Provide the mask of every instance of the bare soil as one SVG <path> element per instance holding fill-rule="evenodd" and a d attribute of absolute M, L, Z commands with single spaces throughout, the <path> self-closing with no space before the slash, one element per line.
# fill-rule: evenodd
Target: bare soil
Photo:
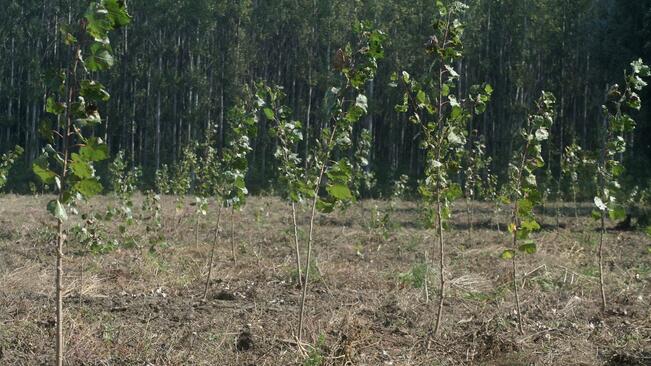
<path fill-rule="evenodd" d="M 364 201 L 346 210 L 319 216 L 315 234 L 315 258 L 308 295 L 305 344 L 298 345 L 295 339 L 300 296 L 296 275 L 290 212 L 285 204 L 277 198 L 255 197 L 235 217 L 236 263 L 231 260 L 230 213 L 224 212 L 210 291 L 205 302 L 202 297 L 216 218 L 214 203 L 200 223 L 199 245 L 195 245 L 193 207 L 176 212 L 173 197 L 163 197 L 163 242 L 152 247 L 147 240 L 152 236 L 138 220 L 121 235 L 118 219 L 97 221 L 98 232 L 124 243 L 133 237 L 136 246 L 122 247 L 104 254 L 93 254 L 70 233 L 66 247 L 65 269 L 66 365 L 85 365 L 651 365 L 651 240 L 641 232 L 610 230 L 606 238 L 606 276 L 609 311 L 601 313 L 596 252 L 599 234 L 589 214 L 589 204 L 582 207 L 578 221 L 569 207 L 562 207 L 558 225 L 554 206 L 539 214 L 544 229 L 534 236 L 540 251 L 520 259 L 520 291 L 526 336 L 518 333 L 509 263 L 498 258 L 509 242 L 506 213 L 495 213 L 489 204 L 473 203 L 473 231 L 469 232 L 465 204 L 458 203 L 453 221 L 445 234 L 449 284 L 441 335 L 437 338 L 430 336 L 437 306 L 438 268 L 425 262 L 438 263 L 435 230 L 426 229 L 417 202 L 397 202 L 383 228 L 375 218 L 377 211 L 388 212 L 388 201 Z M 44 365 L 53 363 L 55 322 L 54 283 L 54 222 L 44 209 L 49 197 L 0 196 L 0 365 Z M 102 213 L 117 200 L 101 196 L 80 210 Z M 307 231 L 305 209 L 299 212 L 302 238 Z M 67 224 L 71 227 L 81 220 L 77 216 Z"/>

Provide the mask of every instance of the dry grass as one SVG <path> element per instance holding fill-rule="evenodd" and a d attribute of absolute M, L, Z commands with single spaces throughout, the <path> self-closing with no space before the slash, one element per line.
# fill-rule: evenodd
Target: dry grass
<path fill-rule="evenodd" d="M 426 249 L 433 262 L 435 233 L 423 229 L 415 203 L 399 202 L 392 217 L 395 228 L 385 231 L 370 226 L 373 205 L 386 210 L 387 202 L 371 201 L 334 214 L 317 218 L 315 276 L 308 295 L 306 345 L 298 347 L 294 340 L 299 291 L 294 282 L 293 253 L 288 212 L 283 203 L 274 198 L 252 198 L 236 222 L 237 263 L 230 262 L 229 214 L 219 242 L 212 286 L 207 302 L 201 300 L 216 210 L 201 225 L 199 246 L 195 246 L 191 209 L 176 215 L 172 197 L 164 197 L 164 234 L 167 244 L 150 250 L 143 224 L 130 227 L 127 231 L 140 245 L 134 248 L 121 248 L 104 255 L 92 255 L 71 237 L 66 248 L 66 359 L 69 365 L 297 365 L 320 359 L 323 365 L 651 365 L 651 255 L 646 251 L 650 239 L 637 232 L 613 232 L 608 235 L 607 278 L 611 312 L 599 313 L 594 224 L 586 217 L 576 224 L 571 216 L 561 218 L 567 227 L 556 230 L 554 217 L 544 217 L 545 229 L 536 235 L 540 252 L 523 259 L 519 281 L 527 336 L 518 335 L 508 265 L 497 257 L 508 238 L 496 231 L 490 206 L 476 203 L 475 227 L 471 235 L 466 230 L 465 208 L 460 206 L 451 231 L 447 232 L 450 288 L 442 334 L 437 340 L 429 337 L 435 304 L 426 302 L 423 288 L 414 288 L 401 274 L 418 272 Z M 4 196 L 0 200 L 0 365 L 51 364 L 54 337 L 53 266 L 53 229 L 44 208 L 47 197 Z M 103 212 L 115 201 L 105 196 L 93 200 L 84 211 Z M 99 222 L 107 238 L 121 238 L 115 222 Z M 437 274 L 434 265 L 428 272 L 430 298 L 435 296 Z"/>

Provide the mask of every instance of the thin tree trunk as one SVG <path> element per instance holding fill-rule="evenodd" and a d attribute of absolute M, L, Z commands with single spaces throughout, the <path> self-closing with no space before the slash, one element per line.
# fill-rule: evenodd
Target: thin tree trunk
<path fill-rule="evenodd" d="M 605 214 L 603 211 L 601 214 L 601 223 L 600 240 L 598 257 L 599 261 L 600 283 L 600 288 L 602 304 L 602 312 L 606 312 L 607 302 L 605 292 L 604 278 L 603 265 L 603 250 L 604 236 L 606 231 L 605 226 Z"/>
<path fill-rule="evenodd" d="M 442 320 L 445 292 L 445 277 L 444 270 L 445 272 L 444 251 L 443 231 L 442 222 L 442 214 L 440 196 L 440 187 L 437 187 L 437 224 L 439 248 L 439 268 L 440 274 L 439 297 L 439 301 L 436 321 L 434 331 L 433 333 L 434 337 L 437 337 L 439 333 Z"/>
<path fill-rule="evenodd" d="M 517 314 L 518 324 L 518 329 L 521 334 L 524 335 L 524 331 L 522 319 L 522 315 L 520 302 L 519 295 L 517 279 L 517 267 L 516 260 L 517 256 L 513 254 L 512 261 L 512 278 L 516 303 Z M 514 230 L 513 239 L 514 247 L 515 247 L 517 239 Z"/>
<path fill-rule="evenodd" d="M 300 256 L 300 252 L 298 232 L 298 227 L 296 217 L 296 211 L 295 204 L 296 203 L 292 202 L 292 216 L 294 232 L 294 236 L 296 256 L 296 264 L 297 268 L 298 282 L 301 288 L 303 287 L 303 280 L 301 268 Z"/>
<path fill-rule="evenodd" d="M 235 217 L 234 219 L 235 213 L 235 208 L 231 206 L 231 247 L 232 261 L 236 263 L 236 257 L 235 238 Z"/>
<path fill-rule="evenodd" d="M 326 169 L 326 165 L 330 154 L 328 153 L 325 157 L 319 172 L 318 179 L 316 180 L 314 196 L 312 203 L 307 246 L 307 255 L 305 269 L 305 277 L 301 297 L 298 332 L 298 341 L 301 342 L 303 333 L 303 328 L 305 304 L 309 280 L 309 268 L 311 260 L 314 225 L 314 221 L 316 213 L 316 207 L 319 196 L 319 189 Z M 337 130 L 336 125 L 332 130 L 327 146 L 331 145 Z"/>
<path fill-rule="evenodd" d="M 200 214 L 201 213 L 197 212 L 194 214 L 196 215 L 195 222 L 195 247 L 197 247 L 199 243 L 199 230 L 200 218 Z M 197 209 L 199 209 L 198 207 Z"/>
<path fill-rule="evenodd" d="M 63 222 L 61 219 L 57 219 L 57 229 L 58 233 L 57 240 L 56 280 L 56 312 L 57 310 L 56 319 L 57 326 L 56 345 L 56 364 L 59 366 L 63 366 L 64 350 L 63 323 L 63 283 L 62 285 L 63 277 L 63 248 L 65 237 L 63 226 Z"/>
<path fill-rule="evenodd" d="M 212 271 L 214 260 L 215 251 L 219 236 L 222 208 L 221 203 L 219 206 L 216 227 L 214 233 L 213 243 L 212 244 L 207 277 L 204 291 L 203 298 L 205 300 L 209 289 L 212 276 Z"/>

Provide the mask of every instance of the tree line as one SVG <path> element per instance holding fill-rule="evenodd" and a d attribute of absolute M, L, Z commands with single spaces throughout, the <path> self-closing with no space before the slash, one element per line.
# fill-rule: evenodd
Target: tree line
<path fill-rule="evenodd" d="M 228 113 L 238 102 L 241 86 L 263 80 L 283 87 L 291 117 L 303 121 L 305 136 L 295 149 L 304 158 L 327 124 L 326 97 L 329 89 L 340 77 L 334 66 L 337 49 L 355 39 L 352 24 L 365 20 L 387 33 L 386 56 L 379 64 L 376 78 L 366 86 L 369 113 L 353 131 L 352 140 L 356 146 L 367 129 L 372 141 L 368 169 L 376 173 L 379 188 L 373 194 L 387 193 L 393 181 L 405 173 L 414 181 L 423 176 L 426 154 L 418 148 L 423 138 L 415 125 L 407 123 L 407 116 L 394 109 L 401 92 L 389 86 L 393 72 L 403 69 L 416 76 L 428 74 L 431 65 L 426 52 L 416 52 L 431 36 L 431 14 L 436 13 L 436 1 L 388 0 L 345 1 L 284 0 L 272 2 L 250 0 L 190 1 L 130 1 L 128 5 L 134 21 L 111 37 L 116 67 L 98 77 L 112 92 L 112 98 L 101 106 L 106 123 L 93 129 L 92 134 L 105 139 L 111 156 L 124 149 L 129 166 L 142 168 L 147 185 L 154 184 L 154 173 L 164 166 L 178 165 L 186 145 L 205 140 L 212 129 L 215 148 L 222 152 L 232 127 L 228 123 Z M 466 0 L 470 10 L 463 15 L 464 54 L 454 63 L 461 76 L 456 82 L 461 94 L 467 94 L 471 85 L 487 81 L 495 90 L 484 114 L 473 117 L 472 126 L 483 139 L 494 172 L 507 182 L 505 165 L 495 163 L 509 160 L 516 146 L 513 138 L 543 88 L 557 97 L 557 119 L 542 152 L 549 164 L 542 174 L 554 179 L 561 173 L 565 147 L 575 143 L 587 152 L 597 150 L 603 130 L 601 109 L 604 91 L 612 80 L 622 79 L 621 72 L 633 58 L 651 59 L 651 1 L 595 0 Z M 8 1 L 0 18 L 0 147 L 1 154 L 18 145 L 24 146 L 23 166 L 30 166 L 47 142 L 39 134 L 46 116 L 46 96 L 53 87 L 48 80 L 70 59 L 60 29 L 81 15 L 84 1 Z M 279 178 L 273 157 L 278 141 L 261 122 L 253 142 L 247 181 L 253 190 L 272 189 Z M 651 148 L 646 137 L 651 130 L 649 108 L 643 108 L 637 117 L 639 134 L 625 136 L 630 147 L 624 154 L 628 165 L 627 186 L 645 185 L 650 174 Z M 27 182 L 38 182 L 28 169 L 19 169 L 7 186 L 14 191 L 28 192 Z M 640 96 L 648 102 L 648 90 Z"/>

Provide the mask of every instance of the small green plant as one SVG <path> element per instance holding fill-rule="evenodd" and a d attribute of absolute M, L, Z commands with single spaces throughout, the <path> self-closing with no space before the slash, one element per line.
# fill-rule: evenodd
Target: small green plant
<path fill-rule="evenodd" d="M 463 191 L 466 203 L 468 231 L 469 237 L 472 240 L 473 224 L 474 220 L 473 215 L 472 202 L 476 201 L 478 190 L 481 189 L 482 174 L 488 167 L 491 161 L 490 157 L 486 157 L 485 150 L 485 145 L 482 140 L 477 135 L 477 131 L 470 132 L 470 149 L 466 151 L 463 161 L 464 167 L 464 173 L 465 179 L 463 183 Z"/>
<path fill-rule="evenodd" d="M 247 156 L 252 151 L 251 140 L 257 134 L 258 112 L 262 104 L 260 100 L 253 94 L 249 88 L 245 88 L 243 97 L 239 105 L 229 112 L 231 125 L 230 140 L 227 147 L 223 149 L 221 164 L 223 170 L 225 187 L 224 206 L 230 207 L 231 215 L 231 249 L 232 261 L 236 261 L 234 218 L 235 211 L 240 209 L 245 205 L 248 192 L 246 185 L 245 178 L 249 168 Z"/>
<path fill-rule="evenodd" d="M 319 366 L 323 365 L 325 358 L 322 352 L 321 348 L 323 348 L 325 344 L 325 334 L 320 334 L 317 341 L 316 345 L 311 349 L 306 358 L 302 366 Z"/>
<path fill-rule="evenodd" d="M 283 103 L 285 95 L 281 87 L 276 86 L 270 87 L 263 84 L 258 84 L 258 97 L 265 102 L 263 110 L 265 118 L 271 123 L 270 132 L 278 141 L 274 155 L 278 164 L 277 166 L 281 196 L 291 204 L 291 214 L 295 251 L 297 282 L 302 288 L 303 280 L 301 267 L 299 237 L 296 213 L 296 205 L 302 204 L 305 200 L 311 198 L 313 194 L 306 181 L 302 161 L 296 152 L 303 137 L 301 130 L 302 124 L 298 121 L 289 121 L 290 110 Z"/>
<path fill-rule="evenodd" d="M 193 179 L 198 168 L 198 161 L 196 151 L 196 146 L 193 144 L 189 144 L 183 148 L 180 162 L 174 165 L 170 179 L 170 192 L 175 196 L 175 207 L 174 220 L 176 227 L 180 227 L 181 222 L 185 216 L 185 196 L 192 191 Z"/>
<path fill-rule="evenodd" d="M 409 286 L 413 288 L 423 288 L 433 279 L 429 278 L 431 273 L 429 268 L 429 264 L 426 262 L 422 262 L 413 265 L 409 271 L 398 274 L 398 280 L 405 285 Z"/>
<path fill-rule="evenodd" d="M 206 140 L 203 159 L 200 169 L 198 171 L 200 186 L 199 190 L 204 200 L 197 203 L 205 206 L 205 208 L 197 207 L 198 210 L 203 209 L 207 211 L 207 197 L 214 197 L 217 205 L 217 219 L 215 225 L 207 276 L 204 290 L 203 299 L 205 299 L 210 286 L 215 249 L 218 241 L 221 228 L 221 220 L 223 204 L 223 198 L 226 194 L 226 190 L 224 178 L 217 149 L 213 147 L 214 143 L 215 127 L 210 127 L 207 132 Z"/>
<path fill-rule="evenodd" d="M 577 188 L 578 190 L 579 177 L 578 173 L 581 166 L 586 161 L 583 157 L 583 151 L 580 145 L 575 142 L 565 147 L 561 168 L 562 173 L 566 176 L 569 181 L 570 188 L 574 210 L 575 220 L 578 221 Z"/>
<path fill-rule="evenodd" d="M 16 162 L 19 157 L 23 154 L 24 150 L 21 146 L 15 146 L 14 149 L 0 156 L 0 190 L 2 190 L 7 183 L 8 177 L 9 172 Z"/>
<path fill-rule="evenodd" d="M 33 164 L 33 171 L 43 183 L 55 187 L 56 198 L 48 203 L 47 208 L 57 221 L 56 305 L 57 309 L 56 364 L 62 366 L 64 356 L 63 319 L 63 271 L 64 245 L 66 238 L 67 206 L 102 192 L 102 186 L 95 172 L 93 164 L 108 158 L 107 146 L 98 137 L 88 137 L 91 128 L 101 124 L 102 120 L 99 111 L 99 105 L 109 100 L 110 95 L 101 83 L 92 79 L 99 72 L 109 69 L 114 63 L 109 35 L 112 30 L 128 25 L 131 18 L 127 12 L 125 2 L 116 0 L 99 0 L 90 2 L 83 19 L 76 24 L 64 25 L 61 30 L 64 42 L 70 49 L 71 58 L 66 68 L 57 72 L 49 84 L 56 85 L 49 93 L 46 103 L 46 111 L 56 117 L 56 124 L 51 120 L 46 120 L 40 130 L 46 143 L 43 153 Z"/>
<path fill-rule="evenodd" d="M 258 113 L 264 102 L 254 95 L 249 88 L 245 87 L 238 101 L 238 105 L 229 111 L 228 118 L 231 128 L 227 145 L 219 158 L 215 149 L 207 149 L 206 160 L 203 165 L 207 171 L 203 173 L 205 182 L 209 182 L 210 190 L 206 189 L 206 195 L 208 191 L 215 196 L 218 206 L 218 214 L 208 267 L 208 274 L 206 278 L 206 284 L 203 297 L 206 298 L 210 285 L 216 245 L 219 236 L 222 207 L 230 207 L 231 215 L 231 261 L 236 262 L 235 233 L 235 211 L 240 209 L 245 204 L 248 193 L 245 180 L 248 169 L 248 155 L 252 149 L 250 144 L 251 140 L 257 133 Z"/>
<path fill-rule="evenodd" d="M 81 214 L 81 223 L 74 226 L 71 229 L 72 236 L 82 245 L 82 249 L 87 249 L 92 254 L 96 255 L 109 253 L 119 247 L 118 241 L 110 238 L 104 227 L 100 225 L 101 217 L 91 214 Z"/>
<path fill-rule="evenodd" d="M 453 202 L 462 195 L 461 187 L 450 179 L 450 173 L 456 172 L 459 168 L 466 141 L 467 125 L 473 116 L 484 112 L 493 90 L 490 85 L 472 86 L 468 98 L 459 98 L 455 93 L 460 75 L 454 68 L 463 53 L 462 33 L 464 29 L 460 19 L 467 8 L 466 4 L 456 1 L 447 5 L 439 1 L 437 5 L 438 10 L 433 25 L 434 33 L 426 44 L 426 51 L 432 58 L 433 75 L 422 82 L 417 81 L 404 71 L 400 79 L 396 73 L 392 78 L 394 85 L 399 81 L 405 86 L 405 91 L 402 104 L 396 106 L 396 110 L 403 113 L 410 112 L 409 121 L 418 127 L 420 134 L 420 146 L 425 152 L 425 178 L 419 186 L 419 193 L 427 205 L 428 216 L 435 222 L 438 236 L 440 277 L 439 286 L 439 306 L 433 329 L 434 336 L 438 335 L 442 319 L 445 294 L 445 266 L 444 227 L 451 216 Z"/>
<path fill-rule="evenodd" d="M 545 166 L 541 153 L 542 149 L 542 142 L 548 139 L 550 129 L 553 123 L 555 99 L 552 94 L 543 91 L 542 95 L 537 102 L 537 113 L 530 115 L 520 133 L 522 140 L 522 147 L 517 151 L 509 168 L 509 194 L 508 199 L 512 206 L 511 221 L 508 227 L 512 240 L 511 248 L 504 250 L 501 254 L 502 259 L 512 261 L 512 279 L 516 302 L 518 321 L 518 328 L 520 333 L 524 334 L 520 302 L 518 293 L 517 270 L 517 261 L 518 253 L 533 254 L 538 250 L 536 244 L 529 236 L 541 228 L 536 220 L 533 211 L 534 206 L 541 202 L 541 194 L 538 189 L 535 171 Z M 520 246 L 518 240 L 524 241 Z"/>
<path fill-rule="evenodd" d="M 500 198 L 500 189 L 497 177 L 492 171 L 490 167 L 490 158 L 487 158 L 487 162 L 484 170 L 482 182 L 478 186 L 478 192 L 481 199 L 492 204 L 493 220 L 495 224 L 497 231 L 501 232 L 499 217 L 502 211 L 502 202 Z"/>
<path fill-rule="evenodd" d="M 371 154 L 372 144 L 372 135 L 368 129 L 362 129 L 353 154 L 354 158 L 352 162 L 353 168 L 352 191 L 354 197 L 360 197 L 364 194 L 370 195 L 373 191 L 377 182 L 374 172 L 370 169 L 369 162 Z"/>
<path fill-rule="evenodd" d="M 165 241 L 165 238 L 162 229 L 162 211 L 160 195 L 151 190 L 145 191 L 141 209 L 140 221 L 145 225 L 146 241 L 149 246 L 149 251 L 153 252 L 157 246 Z"/>
<path fill-rule="evenodd" d="M 627 111 L 635 111 L 641 109 L 641 101 L 638 92 L 644 88 L 647 84 L 642 78 L 651 76 L 651 68 L 643 63 L 641 59 L 631 63 L 631 73 L 624 71 L 624 78 L 625 82 L 623 87 L 615 84 L 608 89 L 606 97 L 607 103 L 601 107 L 603 113 L 602 144 L 597 169 L 598 191 L 593 200 L 597 210 L 593 212 L 593 217 L 600 222 L 600 234 L 598 258 L 599 262 L 601 300 L 602 304 L 602 311 L 606 312 L 607 302 L 604 285 L 603 260 L 603 251 L 604 237 L 606 233 L 605 221 L 607 216 L 614 220 L 619 220 L 626 217 L 626 211 L 623 205 L 625 199 L 617 196 L 622 194 L 619 178 L 624 171 L 624 167 L 618 158 L 626 149 L 626 143 L 625 134 L 631 134 L 635 127 L 635 122 Z"/>
<path fill-rule="evenodd" d="M 366 83 L 374 77 L 377 69 L 377 61 L 383 57 L 383 42 L 386 36 L 381 31 L 372 29 L 368 23 L 359 23 L 354 29 L 360 38 L 355 52 L 350 44 L 335 53 L 334 68 L 342 74 L 342 86 L 329 89 L 325 96 L 324 105 L 328 121 L 308 158 L 308 167 L 306 175 L 307 191 L 311 192 L 305 196 L 312 198 L 310 213 L 306 260 L 301 297 L 298 330 L 298 339 L 302 341 L 305 305 L 309 281 L 309 265 L 312 259 L 314 221 L 317 210 L 328 213 L 343 203 L 352 201 L 354 197 L 350 187 L 353 173 L 352 165 L 347 158 L 333 159 L 335 151 L 348 151 L 351 146 L 351 135 L 353 127 L 368 111 L 367 99 L 363 92 Z M 323 182 L 325 184 L 325 194 L 320 195 Z"/>
<path fill-rule="evenodd" d="M 170 184 L 171 180 L 170 170 L 167 164 L 162 164 L 159 170 L 155 171 L 155 178 L 154 185 L 158 194 L 170 194 L 172 189 Z"/>
<path fill-rule="evenodd" d="M 134 210 L 133 194 L 137 189 L 138 183 L 141 179 L 142 173 L 140 169 L 136 167 L 130 169 L 124 159 L 124 151 L 120 150 L 109 166 L 109 178 L 112 189 L 118 197 L 120 204 L 119 215 L 123 222 L 119 226 L 119 230 L 123 235 L 126 231 L 126 227 L 134 224 L 133 208 Z"/>

